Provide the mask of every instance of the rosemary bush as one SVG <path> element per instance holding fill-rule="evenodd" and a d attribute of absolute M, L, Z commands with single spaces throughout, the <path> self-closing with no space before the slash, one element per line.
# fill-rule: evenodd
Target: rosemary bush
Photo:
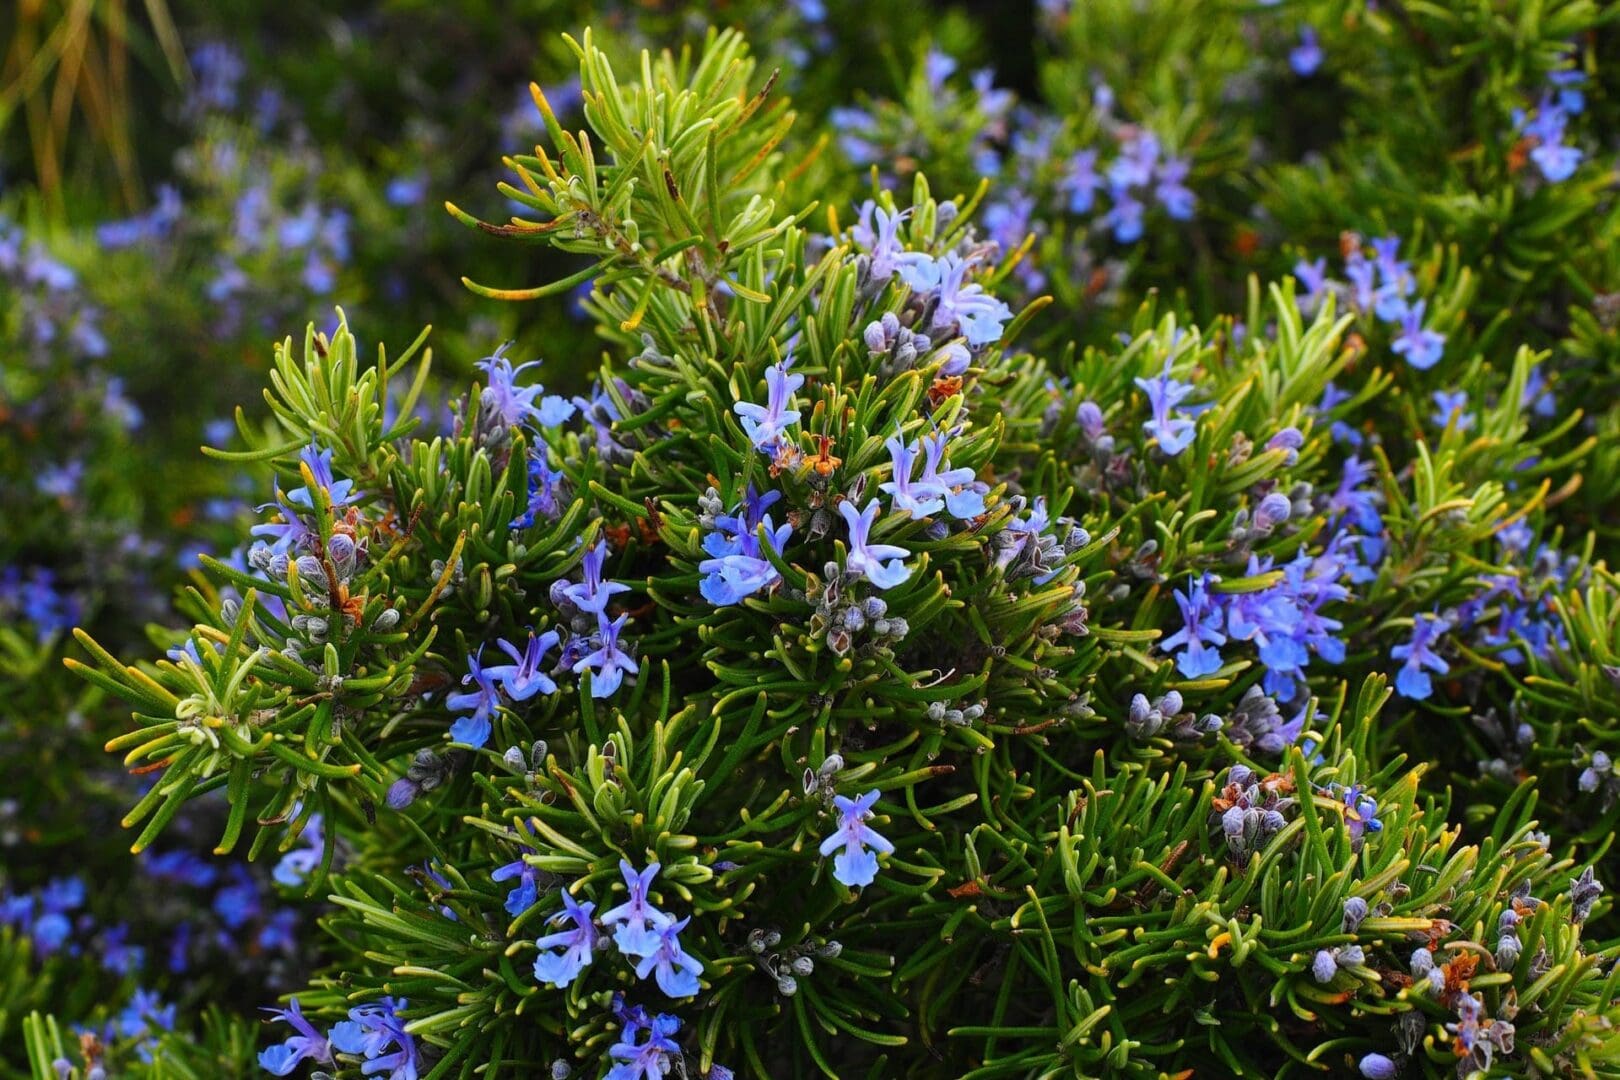
<path fill-rule="evenodd" d="M 68 1005 L 32 1011 L 21 1026 L 32 1076 L 179 1075 L 677 1077 L 1620 1076 L 1620 946 L 1613 911 L 1620 600 L 1607 560 L 1614 528 L 1615 217 L 1604 74 L 1612 15 L 1579 0 L 1547 5 L 1041 5 L 1043 107 L 920 49 L 900 101 L 867 100 L 805 137 L 781 88 L 735 31 L 711 31 L 699 47 L 614 59 L 587 33 L 563 39 L 580 75 L 573 123 L 534 85 L 543 138 L 493 193 L 459 191 L 446 210 L 490 251 L 549 250 L 541 262 L 483 253 L 466 290 L 519 326 L 578 301 L 594 341 L 456 353 L 438 376 L 431 331 L 385 348 L 359 316 L 276 343 L 262 393 L 208 451 L 221 488 L 268 483 L 251 524 L 178 595 L 182 628 L 151 627 L 149 648 L 79 630 L 69 669 L 131 714 L 106 744 L 134 776 L 122 825 L 142 858 L 206 829 L 219 863 L 174 853 L 159 879 L 204 888 L 228 865 L 243 893 L 214 909 L 223 951 L 282 924 L 286 953 L 261 971 L 267 1028 L 220 1008 L 183 1024 L 154 996 L 75 1036 Z M 7 900 L 0 970 L 24 980 L 47 931 L 65 945 L 82 901 L 60 882 Z M 1340 126 L 1327 133 L 1276 126 L 1276 96 L 1321 76 Z M 570 269 L 535 285 L 515 273 L 559 259 Z"/>

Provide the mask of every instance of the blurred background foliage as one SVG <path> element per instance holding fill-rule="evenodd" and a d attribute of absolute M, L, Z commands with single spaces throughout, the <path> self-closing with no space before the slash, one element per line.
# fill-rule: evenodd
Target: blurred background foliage
<path fill-rule="evenodd" d="M 1537 448 L 1552 477 L 1548 531 L 1602 559 L 1620 528 L 1620 417 L 1611 396 L 1620 368 L 1620 212 L 1612 196 L 1620 12 L 1591 0 L 1368 4 L 1350 0 L 870 4 L 849 0 L 742 3 L 385 0 L 338 5 L 306 0 L 19 0 L 0 11 L 0 690 L 1 889 L 14 903 L 0 936 L 0 1060 L 22 1068 L 21 1026 L 31 1009 L 141 1028 L 128 992 L 189 972 L 184 998 L 244 1014 L 308 973 L 293 931 L 311 918 L 282 905 L 265 868 L 236 861 L 200 869 L 223 810 L 217 798 L 183 814 L 164 861 L 130 859 L 118 818 L 146 782 L 100 750 L 125 712 L 61 671 L 67 628 L 84 623 L 108 646 L 151 647 L 175 590 L 194 580 L 197 551 L 228 556 L 273 484 L 269 467 L 210 470 L 198 446 L 241 447 L 232 414 L 266 382 L 273 341 L 342 307 L 370 340 L 404 344 L 433 322 L 437 372 L 420 408 L 438 417 L 478 360 L 507 340 L 520 358 L 543 356 L 553 390 L 584 393 L 612 336 L 585 315 L 583 291 L 564 304 L 499 305 L 468 292 L 461 278 L 510 288 L 563 278 L 582 263 L 549 247 L 490 243 L 440 210 L 447 198 L 487 221 L 519 210 L 496 193 L 502 155 L 528 151 L 544 133 L 526 85 L 536 81 L 568 126 L 581 124 L 575 63 L 556 33 L 591 25 L 616 62 L 633 68 L 639 50 L 697 44 L 711 23 L 742 27 L 800 116 L 785 144 L 784 206 L 819 201 L 814 222 L 847 225 L 873 182 L 905 192 L 924 170 L 935 193 L 979 195 L 978 220 L 1009 258 L 1002 288 L 1015 307 L 1050 294 L 1023 342 L 1037 356 L 1112 345 L 1146 297 L 1204 326 L 1257 310 L 1250 290 L 1323 256 L 1336 269 L 1363 237 L 1400 236 L 1454 356 L 1481 357 L 1470 378 L 1539 398 L 1512 369 L 1519 345 L 1550 358 L 1542 376 L 1564 412 L 1587 410 Z M 1086 175 L 1141 162 L 1185 161 L 1185 198 L 1154 179 L 1135 227 Z M 1431 412 L 1438 379 L 1396 388 L 1358 416 L 1392 444 L 1411 443 Z M 96 968 L 21 954 L 49 898 L 97 950 Z M 1549 140 L 1528 135 L 1551 101 L 1583 90 L 1553 73 L 1582 72 L 1585 97 L 1560 128 L 1587 166 L 1571 177 L 1532 154 Z M 209 1017 L 188 1068 L 205 1077 L 252 1052 L 243 1020 Z M 1444 771 L 1462 777 L 1498 748 L 1470 734 Z M 1598 839 L 1616 818 L 1612 797 L 1593 820 L 1569 816 Z M 1615 697 L 1598 684 L 1581 706 L 1594 715 Z M 96 886 L 74 901 L 74 874 Z"/>

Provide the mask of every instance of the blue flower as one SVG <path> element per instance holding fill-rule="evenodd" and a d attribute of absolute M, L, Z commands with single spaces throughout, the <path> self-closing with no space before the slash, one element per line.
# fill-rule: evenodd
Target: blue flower
<path fill-rule="evenodd" d="M 1569 179 L 1578 168 L 1583 156 L 1583 151 L 1577 147 L 1557 142 L 1542 142 L 1529 152 L 1530 159 L 1540 170 L 1548 181 L 1556 183 Z"/>
<path fill-rule="evenodd" d="M 947 433 L 937 430 L 922 438 L 921 444 L 925 459 L 923 471 L 915 483 L 916 490 L 940 496 L 950 516 L 963 520 L 975 518 L 986 512 L 983 492 L 985 485 L 977 481 L 975 472 L 970 468 L 952 469 L 945 460 L 945 451 L 948 440 Z"/>
<path fill-rule="evenodd" d="M 1349 572 L 1347 559 L 1332 545 L 1314 558 L 1303 551 L 1284 567 L 1285 579 L 1270 591 L 1288 605 L 1287 628 L 1276 627 L 1279 636 L 1260 644 L 1260 660 L 1267 669 L 1265 683 L 1268 691 L 1284 702 L 1293 700 L 1309 653 L 1315 653 L 1331 663 L 1343 662 L 1346 646 L 1336 635 L 1343 624 L 1320 613 L 1325 604 L 1349 599 L 1350 591 L 1337 580 Z"/>
<path fill-rule="evenodd" d="M 1396 680 L 1396 688 L 1405 697 L 1416 700 L 1428 699 L 1432 692 L 1431 678 L 1425 668 L 1442 675 L 1449 671 L 1449 664 L 1433 651 L 1433 647 L 1446 631 L 1449 624 L 1438 615 L 1423 613 L 1414 620 L 1412 637 L 1409 643 L 1395 646 L 1391 651 L 1391 659 L 1404 662 Z"/>
<path fill-rule="evenodd" d="M 1537 365 L 1530 368 L 1521 397 L 1520 410 L 1529 408 L 1534 415 L 1544 418 L 1550 418 L 1557 415 L 1557 399 L 1549 387 L 1547 378 L 1542 368 Z"/>
<path fill-rule="evenodd" d="M 1522 518 L 1497 531 L 1497 539 L 1506 555 L 1522 554 L 1527 551 L 1534 540 L 1534 534 L 1527 521 Z"/>
<path fill-rule="evenodd" d="M 479 749 L 487 742 L 491 728 L 491 718 L 501 702 L 495 669 L 486 669 L 481 666 L 482 645 L 477 653 L 469 654 L 467 660 L 469 669 L 461 681 L 462 685 L 473 685 L 474 690 L 447 695 L 446 705 L 452 712 L 471 712 L 451 725 L 450 733 L 453 740 Z"/>
<path fill-rule="evenodd" d="M 1193 385 L 1180 382 L 1170 377 L 1171 361 L 1167 358 L 1162 372 L 1153 379 L 1137 378 L 1134 383 L 1147 394 L 1153 418 L 1143 424 L 1144 431 L 1156 440 L 1161 452 L 1170 457 L 1176 456 L 1189 446 L 1196 436 L 1196 422 L 1189 418 L 1171 416 L 1169 412 L 1195 391 Z"/>
<path fill-rule="evenodd" d="M 1202 577 L 1189 579 L 1188 591 L 1175 591 L 1175 599 L 1183 619 L 1182 628 L 1160 642 L 1160 649 L 1167 654 L 1183 648 L 1176 661 L 1177 669 L 1186 677 L 1192 679 L 1202 678 L 1218 670 L 1223 663 L 1218 650 L 1205 645 L 1219 646 L 1227 642 L 1222 630 L 1222 612 L 1206 592 L 1211 577 L 1206 573 Z"/>
<path fill-rule="evenodd" d="M 423 200 L 427 192 L 427 178 L 424 173 L 419 172 L 392 178 L 385 187 L 385 198 L 390 205 L 397 207 L 405 207 L 417 205 Z"/>
<path fill-rule="evenodd" d="M 105 385 L 102 406 L 103 411 L 110 416 L 124 429 L 130 431 L 136 430 L 142 425 L 144 418 L 139 406 L 125 394 L 125 381 L 120 377 L 114 376 L 108 378 Z"/>
<path fill-rule="evenodd" d="M 1374 310 L 1375 299 L 1377 267 L 1366 259 L 1359 247 L 1354 249 L 1346 256 L 1345 267 L 1345 275 L 1352 287 L 1352 295 L 1356 309 L 1365 314 Z"/>
<path fill-rule="evenodd" d="M 533 965 L 537 981 L 559 988 L 567 987 L 591 961 L 597 942 L 597 931 L 592 919 L 594 905 L 591 901 L 577 902 L 567 889 L 559 891 L 565 909 L 549 919 L 551 924 L 561 926 L 565 920 L 573 922 L 573 929 L 560 931 L 538 938 L 535 945 L 541 950 Z"/>
<path fill-rule="evenodd" d="M 1143 217 L 1145 206 L 1127 189 L 1117 185 L 1110 188 L 1113 205 L 1097 222 L 1099 227 L 1113 229 L 1115 241 L 1124 244 L 1132 244 L 1139 240 L 1143 233 Z"/>
<path fill-rule="evenodd" d="M 1564 143 L 1569 114 L 1580 112 L 1584 107 L 1584 100 L 1579 91 L 1567 90 L 1560 93 L 1559 100 L 1555 102 L 1551 93 L 1544 93 L 1538 103 L 1533 121 L 1523 125 L 1525 134 L 1537 143 L 1528 155 L 1549 182 L 1557 183 L 1568 179 L 1578 167 L 1583 155 L 1579 148 Z M 1570 75 L 1578 72 L 1555 73 L 1555 82 Z M 1565 109 L 1566 95 L 1570 104 L 1578 105 L 1575 109 Z"/>
<path fill-rule="evenodd" d="M 1079 215 L 1090 211 L 1094 204 L 1096 192 L 1104 186 L 1104 181 L 1096 170 L 1098 152 L 1094 149 L 1082 149 L 1074 154 L 1068 161 L 1066 170 L 1058 183 L 1059 190 L 1069 194 L 1069 211 Z"/>
<path fill-rule="evenodd" d="M 79 622 L 79 604 L 74 598 L 58 589 L 53 572 L 45 568 L 32 568 L 26 578 L 17 567 L 6 567 L 0 574 L 0 612 L 16 615 L 34 625 L 38 641 L 43 642 L 57 632 L 69 629 Z"/>
<path fill-rule="evenodd" d="M 1378 806 L 1376 800 L 1365 792 L 1361 785 L 1353 785 L 1343 789 L 1340 795 L 1346 827 L 1354 848 L 1359 850 L 1366 832 L 1382 832 L 1383 824 L 1378 817 Z"/>
<path fill-rule="evenodd" d="M 759 528 L 763 525 L 768 542 L 779 555 L 793 532 L 790 523 L 777 527 L 765 509 L 781 498 L 779 493 L 771 491 L 760 497 L 750 484 L 740 513 L 715 517 L 715 529 L 704 536 L 703 547 L 710 558 L 703 560 L 698 567 L 706 576 L 700 584 L 700 595 L 716 606 L 730 605 L 771 586 L 780 579 L 780 575 L 765 554 L 759 540 Z"/>
<path fill-rule="evenodd" d="M 604 698 L 610 696 L 619 689 L 626 674 L 636 674 L 639 670 L 637 661 L 619 648 L 619 635 L 629 616 L 624 614 L 609 622 L 605 614 L 598 613 L 598 631 L 599 647 L 578 660 L 571 669 L 577 674 L 592 670 L 591 693 L 592 698 Z"/>
<path fill-rule="evenodd" d="M 972 264 L 954 252 L 948 252 L 935 259 L 924 253 L 908 253 L 902 258 L 899 270 L 903 280 L 915 292 L 937 296 L 937 301 L 930 324 L 931 330 L 948 332 L 954 329 L 964 337 L 968 345 L 975 348 L 992 344 L 1000 338 L 1006 321 L 1012 317 L 1011 309 L 1002 301 L 986 293 L 981 284 L 965 282 L 966 275 Z"/>
<path fill-rule="evenodd" d="M 72 920 L 65 913 L 54 911 L 46 911 L 34 922 L 29 932 L 36 952 L 43 957 L 61 949 L 68 941 L 72 934 L 73 926 Z M 71 952 L 77 952 L 76 946 Z"/>
<path fill-rule="evenodd" d="M 308 820 L 300 837 L 304 845 L 287 851 L 278 862 L 272 874 L 273 879 L 284 886 L 293 887 L 303 884 L 319 864 L 324 854 L 325 846 L 322 815 L 313 813 Z"/>
<path fill-rule="evenodd" d="M 556 683 L 541 670 L 546 653 L 559 643 L 559 634 L 553 630 L 537 635 L 531 630 L 525 649 L 521 652 L 505 639 L 497 639 L 496 645 L 516 663 L 485 668 L 483 673 L 487 678 L 500 680 L 507 696 L 514 702 L 527 701 L 538 693 L 552 694 L 556 691 Z"/>
<path fill-rule="evenodd" d="M 168 852 L 147 854 L 144 860 L 145 871 L 159 880 L 172 881 L 195 888 L 205 888 L 213 884 L 217 878 L 218 872 L 215 865 L 183 849 Z"/>
<path fill-rule="evenodd" d="M 631 460 L 634 456 L 632 451 L 614 437 L 613 424 L 622 419 L 618 406 L 606 388 L 599 383 L 594 386 L 591 398 L 575 397 L 573 401 L 592 428 L 597 453 L 604 461 L 623 462 Z M 629 388 L 621 380 L 615 380 L 617 388 L 623 393 Z"/>
<path fill-rule="evenodd" d="M 328 1038 L 315 1029 L 303 1015 L 296 996 L 286 1009 L 266 1008 L 275 1021 L 287 1022 L 296 1032 L 283 1042 L 265 1049 L 257 1056 L 261 1067 L 275 1076 L 287 1076 L 305 1059 L 321 1064 L 333 1065 L 332 1047 Z"/>
<path fill-rule="evenodd" d="M 1289 52 L 1289 64 L 1293 71 L 1301 77 L 1308 77 L 1314 74 L 1320 66 L 1323 58 L 1323 53 L 1313 27 L 1306 26 L 1301 29 L 1299 43 Z"/>
<path fill-rule="evenodd" d="M 1434 366 L 1442 357 L 1446 336 L 1422 326 L 1427 301 L 1420 300 L 1408 307 L 1402 318 L 1402 329 L 1392 345 L 1392 350 L 1405 358 L 1408 363 L 1420 370 L 1426 370 Z"/>
<path fill-rule="evenodd" d="M 1025 193 L 1016 187 L 1008 187 L 1002 198 L 986 204 L 980 217 L 987 237 L 1007 252 L 1017 251 L 1030 234 L 1041 229 L 1042 225 L 1036 218 L 1037 203 L 1035 196 Z M 1032 259 L 1021 259 L 1013 269 L 1013 273 L 1026 290 L 1035 291 L 1044 287 L 1047 279 Z"/>
<path fill-rule="evenodd" d="M 25 926 L 32 919 L 36 903 L 36 897 L 25 895 L 0 895 L 0 926 Z"/>
<path fill-rule="evenodd" d="M 890 211 L 867 199 L 860 207 L 858 220 L 851 230 L 852 239 L 867 249 L 870 260 L 870 276 L 875 283 L 888 283 L 898 268 L 898 259 L 904 250 L 898 236 L 899 226 L 912 211 Z"/>
<path fill-rule="evenodd" d="M 926 518 L 944 508 L 944 500 L 932 490 L 912 487 L 911 474 L 918 458 L 917 444 L 907 444 L 900 434 L 896 433 L 885 441 L 892 458 L 892 479 L 879 484 L 881 490 L 890 495 L 893 509 L 909 513 L 914 518 Z"/>
<path fill-rule="evenodd" d="M 1328 414 L 1353 397 L 1351 393 L 1340 388 L 1331 381 L 1325 385 L 1322 397 L 1315 407 L 1319 414 Z M 1363 443 L 1364 439 L 1361 433 L 1342 420 L 1331 420 L 1330 425 L 1330 434 L 1335 441 L 1358 449 Z"/>
<path fill-rule="evenodd" d="M 614 941 L 622 955 L 639 958 L 650 956 L 657 952 L 661 944 L 659 931 L 674 922 L 673 917 L 648 902 L 648 891 L 661 866 L 655 862 L 639 873 L 627 861 L 620 859 L 621 874 L 629 892 L 628 900 L 602 913 L 601 920 L 604 926 L 615 926 Z"/>
<path fill-rule="evenodd" d="M 106 928 L 100 939 L 101 964 L 105 970 L 121 975 L 134 974 L 144 963 L 145 950 L 141 946 L 129 944 L 127 940 L 129 929 L 128 924 L 120 924 Z"/>
<path fill-rule="evenodd" d="M 675 922 L 670 922 L 657 929 L 658 943 L 655 951 L 642 957 L 636 964 L 637 978 L 645 979 L 650 972 L 654 972 L 657 984 L 666 995 L 673 998 L 692 997 L 700 991 L 698 976 L 704 971 L 702 962 L 685 953 L 677 936 L 691 921 L 688 917 Z"/>
<path fill-rule="evenodd" d="M 767 386 L 767 404 L 763 406 L 743 401 L 735 402 L 732 409 L 740 418 L 745 432 L 755 448 L 772 454 L 779 446 L 787 428 L 799 422 L 801 414 L 799 410 L 792 407 L 794 392 L 806 382 L 804 376 L 791 372 L 784 361 L 768 368 L 765 374 Z"/>
<path fill-rule="evenodd" d="M 417 877 L 424 890 L 430 897 L 437 899 L 454 889 L 453 883 L 441 872 L 443 864 L 440 860 L 431 858 L 418 868 L 412 867 L 407 872 Z M 439 904 L 438 911 L 442 916 L 454 922 L 460 922 L 454 909 L 447 904 Z"/>
<path fill-rule="evenodd" d="M 557 395 L 540 396 L 545 392 L 541 384 L 521 388 L 515 384 L 518 375 L 529 368 L 538 366 L 539 361 L 533 361 L 514 367 L 504 354 L 510 343 L 498 347 L 494 354 L 475 365 L 488 373 L 488 384 L 482 392 L 481 403 L 505 427 L 519 426 L 525 423 L 535 424 L 541 427 L 552 427 L 567 421 L 575 412 L 575 405 L 567 399 Z"/>
<path fill-rule="evenodd" d="M 1430 416 L 1430 421 L 1437 427 L 1444 429 L 1454 425 L 1459 432 L 1469 431 L 1475 425 L 1475 417 L 1466 412 L 1468 405 L 1468 393 L 1462 390 L 1451 392 L 1436 390 L 1430 396 L 1436 407 L 1436 412 Z"/>
<path fill-rule="evenodd" d="M 515 877 L 520 880 L 509 892 L 504 903 L 505 910 L 514 917 L 520 914 L 533 904 L 537 898 L 538 890 L 539 870 L 521 856 L 515 860 L 496 868 L 491 875 L 492 880 L 498 883 L 510 880 Z M 529 853 L 533 849 L 523 848 L 524 852 Z"/>
<path fill-rule="evenodd" d="M 281 951 L 291 953 L 297 946 L 298 912 L 290 908 L 284 908 L 275 912 L 261 927 L 255 941 L 258 948 L 264 952 Z"/>
<path fill-rule="evenodd" d="M 271 521 L 253 526 L 250 531 L 252 536 L 270 537 L 270 542 L 266 545 L 272 553 L 287 553 L 299 548 L 312 549 L 318 545 L 318 533 L 305 522 L 296 509 L 280 500 L 280 493 L 273 493 L 273 501 L 256 507 L 258 513 L 273 509 L 278 513 Z"/>
<path fill-rule="evenodd" d="M 330 1034 L 331 1045 L 340 1052 L 364 1056 L 365 1060 L 362 1071 L 365 1076 L 387 1074 L 387 1080 L 418 1080 L 417 1053 L 413 1037 L 405 1031 L 405 1025 L 397 1014 L 408 1007 L 408 1000 L 384 997 L 380 1002 L 359 1006 L 349 1011 L 350 1022 L 335 1025 Z"/>
<path fill-rule="evenodd" d="M 599 539 L 584 555 L 581 582 L 569 585 L 561 591 L 582 612 L 601 615 L 606 612 L 606 606 L 614 595 L 630 591 L 629 586 L 611 581 L 603 581 L 601 573 L 607 553 L 607 545 Z"/>
<path fill-rule="evenodd" d="M 1193 193 L 1184 183 L 1190 171 L 1190 165 L 1184 158 L 1168 157 L 1158 166 L 1155 195 L 1172 220 L 1187 221 L 1193 219 L 1196 199 Z"/>
<path fill-rule="evenodd" d="M 874 117 L 865 110 L 853 107 L 835 107 L 829 111 L 828 122 L 833 129 L 839 132 L 838 139 L 840 148 L 853 164 L 863 166 L 878 161 L 879 149 L 869 136 L 876 134 Z"/>
<path fill-rule="evenodd" d="M 851 500 L 846 499 L 839 504 L 839 512 L 849 526 L 849 550 L 845 564 L 846 572 L 863 576 L 879 589 L 884 590 L 895 587 L 908 579 L 912 571 L 901 562 L 911 553 L 905 549 L 894 545 L 869 543 L 869 534 L 879 512 L 880 506 L 875 499 L 858 512 Z"/>
<path fill-rule="evenodd" d="M 1409 264 L 1397 258 L 1400 242 L 1399 237 L 1387 237 L 1372 240 L 1375 253 L 1375 264 L 1380 282 L 1373 295 L 1374 314 L 1381 320 L 1388 322 L 1400 321 L 1409 312 L 1406 298 L 1415 288 Z"/>
<path fill-rule="evenodd" d="M 1363 485 L 1375 479 L 1375 466 L 1370 462 L 1362 462 L 1358 456 L 1353 455 L 1344 462 L 1339 486 L 1329 498 L 1327 507 L 1329 523 L 1347 522 L 1364 534 L 1376 535 L 1383 530 L 1383 522 L 1378 508 L 1383 496 L 1376 488 L 1363 489 Z"/>
<path fill-rule="evenodd" d="M 101 223 L 96 228 L 96 238 L 102 247 L 111 250 L 128 247 L 162 238 L 169 233 L 182 216 L 181 200 L 177 189 L 166 182 L 157 188 L 157 201 L 147 212 L 124 220 Z"/>
<path fill-rule="evenodd" d="M 1305 290 L 1295 299 L 1301 312 L 1308 315 L 1314 311 L 1320 304 L 1327 288 L 1326 269 L 1326 258 L 1320 257 L 1313 262 L 1307 262 L 1302 259 L 1295 263 L 1293 274 L 1297 282 Z"/>
<path fill-rule="evenodd" d="M 156 992 L 137 988 L 129 1002 L 113 1022 L 113 1028 L 119 1038 L 140 1040 L 136 1047 L 138 1056 L 145 1064 L 153 1061 L 152 1048 L 157 1035 L 161 1032 L 174 1030 L 176 1007 L 172 1004 L 164 1005 Z"/>
<path fill-rule="evenodd" d="M 824 839 L 818 850 L 823 857 L 839 852 L 834 859 L 834 877 L 847 887 L 859 887 L 871 884 L 879 869 L 876 853 L 892 854 L 894 845 L 866 824 L 873 815 L 872 808 L 880 796 L 878 788 L 854 799 L 836 795 L 834 801 L 839 817 L 836 831 Z"/>
<path fill-rule="evenodd" d="M 1109 165 L 1108 178 L 1111 186 L 1118 191 L 1133 187 L 1147 186 L 1152 179 L 1154 168 L 1159 159 L 1160 143 L 1156 135 L 1148 131 L 1141 131 L 1133 137 L 1127 136 L 1121 147 L 1121 154 Z"/>
<path fill-rule="evenodd" d="M 1567 68 L 1549 72 L 1547 78 L 1552 85 L 1558 88 L 1558 107 L 1568 115 L 1579 115 L 1584 112 L 1585 104 L 1584 94 L 1580 87 L 1585 83 L 1586 74 L 1576 68 Z"/>
<path fill-rule="evenodd" d="M 41 890 L 40 903 L 44 910 L 55 912 L 73 911 L 83 906 L 87 892 L 83 879 L 77 876 L 53 879 Z"/>
<path fill-rule="evenodd" d="M 230 882 L 217 892 L 212 903 L 212 909 L 229 930 L 236 930 L 263 914 L 263 903 L 259 887 L 243 865 L 238 864 L 232 867 Z"/>
<path fill-rule="evenodd" d="M 167 967 L 172 974 L 180 974 L 188 971 L 190 960 L 189 954 L 193 935 L 192 924 L 183 922 L 175 928 L 174 935 L 169 945 Z"/>
<path fill-rule="evenodd" d="M 566 478 L 563 470 L 554 470 L 550 467 L 545 447 L 532 448 L 529 453 L 524 511 L 509 524 L 511 529 L 523 529 L 532 526 L 539 517 L 555 522 L 561 512 L 561 482 Z"/>
<path fill-rule="evenodd" d="M 660 1014 L 649 1021 L 641 1022 L 640 1018 L 626 1020 L 620 1036 L 620 1041 L 609 1048 L 609 1056 L 616 1062 L 605 1075 L 604 1080 L 665 1080 L 671 1067 L 671 1055 L 679 1056 L 681 1048 L 670 1038 L 680 1027 L 681 1021 L 672 1015 Z M 645 1027 L 648 1041 L 639 1044 L 635 1041 Z"/>

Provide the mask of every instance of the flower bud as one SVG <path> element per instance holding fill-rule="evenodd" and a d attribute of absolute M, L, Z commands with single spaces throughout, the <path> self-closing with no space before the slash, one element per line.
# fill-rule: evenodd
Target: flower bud
<path fill-rule="evenodd" d="M 1522 945 L 1516 934 L 1509 932 L 1505 932 L 1499 936 L 1495 952 L 1495 959 L 1498 970 L 1509 971 L 1516 967 L 1522 951 Z"/>
<path fill-rule="evenodd" d="M 359 549 L 353 538 L 343 533 L 336 533 L 328 543 L 328 553 L 340 580 L 346 580 L 353 575 L 358 565 Z"/>
<path fill-rule="evenodd" d="M 1278 492 L 1273 492 L 1264 497 L 1255 509 L 1253 519 L 1254 527 L 1263 532 L 1268 532 L 1289 519 L 1292 509 L 1292 504 L 1288 497 Z"/>
<path fill-rule="evenodd" d="M 389 809 L 397 811 L 404 810 L 412 804 L 421 792 L 421 787 L 414 781 L 406 777 L 395 781 L 390 787 L 386 795 L 385 802 Z"/>
<path fill-rule="evenodd" d="M 1367 1080 L 1392 1080 L 1397 1074 L 1396 1064 L 1387 1056 L 1377 1053 L 1367 1053 L 1360 1061 L 1358 1067 L 1361 1074 Z"/>
<path fill-rule="evenodd" d="M 1356 933 L 1364 919 L 1368 916 L 1369 908 L 1366 900 L 1358 896 L 1353 896 L 1344 900 L 1342 922 L 1342 932 L 1349 934 Z"/>
<path fill-rule="evenodd" d="M 868 324 L 863 331 L 863 339 L 869 350 L 874 353 L 886 352 L 890 344 L 889 339 L 881 322 L 875 321 Z"/>
<path fill-rule="evenodd" d="M 960 375 L 967 371 L 971 363 L 971 355 L 965 345 L 954 340 L 937 351 L 936 357 L 940 362 L 939 374 L 946 377 L 952 377 Z"/>
<path fill-rule="evenodd" d="M 328 587 L 327 576 L 319 560 L 311 555 L 305 555 L 297 558 L 296 562 L 297 572 L 306 587 L 318 589 L 324 592 Z"/>
<path fill-rule="evenodd" d="M 1094 443 L 1106 433 L 1105 423 L 1102 411 L 1094 401 L 1087 399 L 1078 406 L 1076 413 L 1076 419 L 1083 433 L 1088 440 Z"/>

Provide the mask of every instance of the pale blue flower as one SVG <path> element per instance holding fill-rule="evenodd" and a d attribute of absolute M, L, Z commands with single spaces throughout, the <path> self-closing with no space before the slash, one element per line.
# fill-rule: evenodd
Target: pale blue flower
<path fill-rule="evenodd" d="M 890 854 L 895 850 L 893 844 L 866 824 L 873 815 L 872 808 L 880 796 L 878 788 L 854 799 L 837 795 L 834 800 L 839 816 L 836 832 L 824 839 L 818 850 L 823 857 L 839 852 L 834 859 L 834 877 L 847 887 L 859 887 L 871 884 L 879 869 L 877 853 Z"/>

